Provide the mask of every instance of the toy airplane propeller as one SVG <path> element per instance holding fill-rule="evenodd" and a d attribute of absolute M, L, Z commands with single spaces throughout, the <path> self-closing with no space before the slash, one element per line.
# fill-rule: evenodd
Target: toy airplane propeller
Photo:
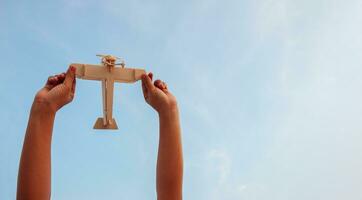
<path fill-rule="evenodd" d="M 127 83 L 133 83 L 141 79 L 142 74 L 146 73 L 144 69 L 126 68 L 124 60 L 120 63 L 116 63 L 118 57 L 110 55 L 96 55 L 101 57 L 101 65 L 100 65 L 74 63 L 70 64 L 76 68 L 76 77 L 81 79 L 90 80 L 95 80 L 102 81 L 103 110 L 103 117 L 98 118 L 95 123 L 93 129 L 118 129 L 116 122 L 112 117 L 113 109 L 113 98 L 114 82 Z M 117 65 L 121 65 L 121 67 L 114 67 Z"/>

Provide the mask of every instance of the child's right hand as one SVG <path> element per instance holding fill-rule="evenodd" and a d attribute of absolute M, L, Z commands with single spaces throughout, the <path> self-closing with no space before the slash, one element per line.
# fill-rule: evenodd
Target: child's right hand
<path fill-rule="evenodd" d="M 147 74 L 143 74 L 142 77 L 142 84 L 143 94 L 146 102 L 150 105 L 160 114 L 168 113 L 169 112 L 173 110 L 177 109 L 177 103 L 176 99 L 168 90 L 166 83 L 160 80 L 157 80 L 152 83 L 153 74 L 149 72 L 148 76 Z"/>
<path fill-rule="evenodd" d="M 43 112 L 49 111 L 54 113 L 62 107 L 72 101 L 74 97 L 76 84 L 75 75 L 75 71 L 76 69 L 72 66 L 70 66 L 66 73 L 62 73 L 54 76 L 50 76 L 47 81 L 45 86 L 36 94 L 33 105 L 35 110 L 39 110 L 38 108 L 42 109 L 42 113 Z"/>

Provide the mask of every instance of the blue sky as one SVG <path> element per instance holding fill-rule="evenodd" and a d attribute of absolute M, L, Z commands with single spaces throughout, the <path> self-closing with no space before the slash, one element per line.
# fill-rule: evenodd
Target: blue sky
<path fill-rule="evenodd" d="M 362 175 L 361 142 L 362 122 L 362 81 L 361 77 L 362 27 L 361 1 L 313 0 L 242 0 L 218 1 L 214 0 L 182 1 L 81 1 L 8 1 L 0 0 L 0 47 L 2 75 L 0 79 L 0 199 L 14 199 L 19 159 L 30 107 L 34 95 L 49 75 L 64 71 L 71 62 L 98 63 L 97 53 L 108 53 L 123 57 L 129 66 L 144 68 L 166 81 L 178 100 L 181 113 L 185 167 L 184 178 L 184 199 L 245 199 L 250 200 L 361 199 Z M 115 86 L 114 113 L 119 127 L 119 131 L 96 131 L 92 129 L 93 123 L 101 114 L 101 87 L 99 82 L 78 80 L 75 101 L 57 113 L 53 136 L 52 151 L 52 199 L 155 199 L 155 172 L 158 138 L 158 126 L 157 115 L 143 100 L 140 84 L 119 84 Z"/>

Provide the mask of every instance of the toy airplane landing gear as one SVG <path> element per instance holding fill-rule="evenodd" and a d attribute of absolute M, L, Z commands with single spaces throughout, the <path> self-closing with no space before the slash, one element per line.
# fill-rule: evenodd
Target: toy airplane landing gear
<path fill-rule="evenodd" d="M 145 70 L 141 69 L 127 68 L 124 62 L 119 63 L 115 63 L 118 58 L 114 56 L 110 55 L 96 55 L 103 58 L 101 61 L 102 65 L 83 64 L 77 63 L 73 63 L 70 65 L 76 68 L 76 77 L 81 79 L 92 80 L 97 80 L 102 82 L 103 110 L 103 118 L 98 118 L 93 128 L 96 129 L 118 129 L 116 122 L 112 116 L 113 112 L 113 96 L 114 84 L 115 82 L 128 83 L 133 83 L 141 79 L 141 76 L 146 73 Z M 122 67 L 114 67 L 119 64 Z"/>
<path fill-rule="evenodd" d="M 107 120 L 104 120 L 104 118 L 98 118 L 95 123 L 93 129 L 114 129 L 114 130 L 118 129 L 117 123 L 116 122 L 114 118 L 112 118 L 112 120 L 107 121 L 109 122 L 103 123 Z"/>

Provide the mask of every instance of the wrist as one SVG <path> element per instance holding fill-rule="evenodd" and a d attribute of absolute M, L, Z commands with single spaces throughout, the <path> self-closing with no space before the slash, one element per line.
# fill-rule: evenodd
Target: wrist
<path fill-rule="evenodd" d="M 178 108 L 177 103 L 174 104 L 169 106 L 165 108 L 160 110 L 159 112 L 158 110 L 158 114 L 160 118 L 171 118 L 175 116 L 178 116 Z"/>
<path fill-rule="evenodd" d="M 43 99 L 39 99 L 35 98 L 31 108 L 31 113 L 33 114 L 45 116 L 54 116 L 56 112 L 56 111 L 50 103 L 50 102 L 47 101 Z"/>
<path fill-rule="evenodd" d="M 29 118 L 27 131 L 27 135 L 31 135 L 31 136 L 41 140 L 46 139 L 47 144 L 50 140 L 51 142 L 52 130 L 56 112 L 52 109 L 50 105 L 44 102 L 42 102 L 34 101 L 32 106 L 31 109 Z"/>

